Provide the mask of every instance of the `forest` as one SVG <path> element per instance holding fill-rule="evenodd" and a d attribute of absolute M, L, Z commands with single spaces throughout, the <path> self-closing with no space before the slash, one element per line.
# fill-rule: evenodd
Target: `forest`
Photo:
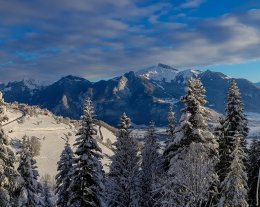
<path fill-rule="evenodd" d="M 218 125 L 213 128 L 209 126 L 209 111 L 206 105 L 205 90 L 199 78 L 187 80 L 186 93 L 180 100 L 185 105 L 181 111 L 182 115 L 180 121 L 176 120 L 174 108 L 171 106 L 168 113 L 167 140 L 165 140 L 165 147 L 159 146 L 155 122 L 151 121 L 147 128 L 143 145 L 140 150 L 138 142 L 132 134 L 131 120 L 124 112 L 120 118 L 119 126 L 116 134 L 117 140 L 113 145 L 114 154 L 111 158 L 111 162 L 108 173 L 104 173 L 103 167 L 100 161 L 103 155 L 101 149 L 98 145 L 95 137 L 97 132 L 94 126 L 94 117 L 95 113 L 92 101 L 86 98 L 84 109 L 84 114 L 81 119 L 80 126 L 75 143 L 72 147 L 67 140 L 57 165 L 58 172 L 55 178 L 55 189 L 53 193 L 47 182 L 39 182 L 36 160 L 33 155 L 34 151 L 28 138 L 23 138 L 21 150 L 16 153 L 12 151 L 9 141 L 2 127 L 3 123 L 6 119 L 4 115 L 5 107 L 2 99 L 0 105 L 0 207 L 18 206 L 25 207 L 121 207 L 206 207 L 236 207 L 259 206 L 259 187 L 260 141 L 256 139 L 247 144 L 248 127 L 240 92 L 235 80 L 231 80 L 226 99 L 226 113 L 220 119 Z"/>

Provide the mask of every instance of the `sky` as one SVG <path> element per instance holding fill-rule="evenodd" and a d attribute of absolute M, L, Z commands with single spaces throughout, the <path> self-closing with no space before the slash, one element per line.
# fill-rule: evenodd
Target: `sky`
<path fill-rule="evenodd" d="M 190 68 L 209 69 L 222 72 L 233 77 L 246 78 L 254 82 L 260 82 L 260 0 L 142 0 L 43 0 L 9 0 L 0 0 L 0 81 L 4 82 L 29 78 L 51 82 L 56 80 L 63 76 L 70 75 L 80 76 L 92 80 L 99 80 L 120 75 L 128 71 L 151 66 L 161 63 L 167 64 L 181 69 Z"/>

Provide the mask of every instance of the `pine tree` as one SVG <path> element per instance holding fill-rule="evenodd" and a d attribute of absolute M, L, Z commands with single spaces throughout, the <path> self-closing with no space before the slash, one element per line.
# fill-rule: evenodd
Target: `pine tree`
<path fill-rule="evenodd" d="M 256 139 L 254 139 L 251 144 L 250 146 L 248 158 L 248 171 L 247 169 L 248 175 L 248 188 L 249 186 L 248 197 L 249 203 L 252 207 L 256 206 L 257 187 L 259 177 L 260 163 L 260 141 Z M 258 200 L 260 201 L 260 191 L 259 194 Z"/>
<path fill-rule="evenodd" d="M 119 129 L 117 136 L 117 140 L 114 145 L 115 145 L 114 153 L 115 153 L 112 157 L 112 162 L 110 166 L 110 171 L 108 175 L 107 186 L 107 195 L 108 193 L 107 203 L 109 207 L 125 206 L 132 207 L 140 206 L 140 197 L 141 191 L 140 182 L 139 163 L 138 148 L 136 140 L 130 135 L 130 131 L 129 129 L 131 121 L 124 113 L 121 119 Z"/>
<path fill-rule="evenodd" d="M 167 173 L 170 167 L 170 162 L 171 160 L 174 156 L 177 149 L 175 144 L 174 143 L 177 123 L 176 120 L 175 112 L 173 110 L 173 106 L 171 105 L 169 109 L 168 115 L 167 120 L 168 118 L 168 126 L 166 130 L 167 136 L 167 138 L 165 142 L 165 148 L 163 152 L 162 161 L 161 159 L 162 163 L 161 169 L 162 168 L 159 173 L 160 174 L 157 178 L 155 185 L 153 187 L 153 194 L 154 200 L 158 200 L 154 203 L 154 206 L 160 206 L 161 198 L 163 198 L 164 197 L 166 192 L 163 190 L 164 186 L 168 185 L 168 177 Z"/>
<path fill-rule="evenodd" d="M 169 168 L 170 161 L 173 155 L 171 154 L 175 151 L 175 147 L 174 142 L 175 137 L 176 121 L 175 112 L 173 112 L 173 108 L 174 107 L 170 106 L 170 109 L 168 113 L 168 127 L 166 133 L 167 131 L 168 138 L 166 144 L 165 142 L 166 147 L 163 153 L 164 161 L 163 160 L 163 165 L 164 171 L 167 171 Z"/>
<path fill-rule="evenodd" d="M 167 133 L 169 137 L 170 140 L 173 141 L 175 137 L 176 120 L 175 112 L 173 110 L 173 106 L 170 106 L 168 114 L 168 124 Z"/>
<path fill-rule="evenodd" d="M 18 171 L 23 179 L 24 182 L 23 187 L 24 198 L 21 202 L 21 207 L 41 206 L 41 201 L 40 196 L 42 192 L 42 187 L 40 183 L 38 181 L 39 174 L 38 173 L 35 159 L 32 156 L 32 154 L 30 150 L 29 142 L 29 138 L 25 136 L 23 138 L 23 147 L 21 151 L 19 152 L 20 156 L 20 162 L 18 167 Z"/>
<path fill-rule="evenodd" d="M 54 197 L 50 190 L 50 186 L 49 186 L 47 181 L 44 181 L 42 192 L 42 206 L 45 207 L 54 207 L 56 206 L 53 198 Z"/>
<path fill-rule="evenodd" d="M 67 139 L 64 149 L 61 154 L 60 159 L 57 164 L 58 166 L 58 173 L 55 178 L 56 180 L 56 190 L 55 192 L 58 198 L 57 201 L 57 206 L 60 207 L 68 207 L 68 203 L 70 196 L 68 189 L 71 183 L 71 171 L 73 166 L 74 160 L 74 155 L 69 143 Z"/>
<path fill-rule="evenodd" d="M 16 204 L 18 201 L 20 194 L 20 190 L 22 183 L 19 173 L 15 170 L 14 165 L 16 161 L 15 155 L 14 154 L 10 147 L 8 139 L 2 128 L 2 126 L 3 122 L 8 120 L 7 116 L 4 115 L 6 109 L 4 101 L 2 97 L 2 93 L 0 91 L 0 206 L 3 207 L 8 207 Z"/>
<path fill-rule="evenodd" d="M 145 139 L 144 147 L 142 151 L 141 179 L 142 189 L 142 206 L 147 207 L 148 207 L 152 206 L 154 202 L 152 198 L 153 196 L 153 185 L 155 184 L 161 164 L 161 160 L 160 156 L 158 152 L 159 148 L 159 144 L 157 142 L 157 137 L 155 129 L 155 124 L 154 122 L 150 122 Z"/>
<path fill-rule="evenodd" d="M 78 136 L 74 145 L 76 148 L 75 154 L 76 156 L 74 160 L 75 164 L 73 167 L 73 171 L 71 177 L 72 181 L 69 190 L 71 191 L 69 203 L 69 206 L 74 207 L 81 207 L 102 206 L 104 205 L 103 200 L 103 173 L 101 161 L 102 156 L 101 154 L 101 150 L 96 141 L 95 137 L 97 133 L 94 127 L 93 120 L 93 106 L 91 100 L 87 98 L 84 108 L 84 114 L 82 118 L 82 125 L 78 133 Z"/>
<path fill-rule="evenodd" d="M 232 158 L 231 165 L 229 166 L 229 170 L 227 175 L 224 180 L 221 184 L 221 190 L 222 188 L 220 203 L 219 202 L 219 207 L 247 207 L 248 205 L 247 200 L 246 202 L 247 194 L 247 176 L 244 163 L 243 160 L 244 159 L 246 155 L 244 151 L 243 142 L 243 135 L 239 133 L 241 132 L 236 132 L 234 136 L 234 140 L 233 146 L 235 147 L 231 154 L 230 155 Z"/>
<path fill-rule="evenodd" d="M 218 182 L 218 178 L 215 172 L 215 166 L 218 161 L 218 143 L 214 136 L 209 130 L 207 121 L 208 119 L 208 112 L 204 105 L 206 104 L 205 95 L 205 91 L 199 79 L 188 80 L 187 95 L 182 97 L 182 101 L 186 106 L 183 110 L 180 126 L 176 128 L 175 132 L 176 136 L 172 144 L 174 150 L 172 150 L 172 157 L 170 161 L 170 165 L 162 192 L 163 198 L 162 196 L 161 206 L 183 206 L 187 207 L 192 206 L 207 206 L 211 201 L 212 197 L 216 195 L 216 189 L 212 187 Z"/>
<path fill-rule="evenodd" d="M 232 159 L 231 153 L 235 150 L 234 142 L 235 144 L 234 136 L 236 132 L 240 133 L 242 137 L 241 138 L 242 146 L 246 152 L 246 139 L 248 132 L 247 121 L 246 116 L 244 113 L 244 107 L 242 102 L 240 92 L 234 79 L 230 85 L 228 93 L 226 112 L 226 117 L 222 126 L 222 131 L 219 138 L 219 143 L 220 147 L 219 151 L 220 155 L 220 162 L 218 165 L 218 171 L 219 177 L 221 182 L 223 182 L 229 172 L 230 166 Z M 246 164 L 246 156 L 244 161 Z"/>

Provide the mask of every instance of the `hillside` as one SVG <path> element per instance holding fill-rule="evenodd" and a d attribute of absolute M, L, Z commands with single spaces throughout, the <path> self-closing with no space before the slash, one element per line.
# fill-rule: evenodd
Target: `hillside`
<path fill-rule="evenodd" d="M 78 124 L 77 122 L 62 118 L 54 115 L 50 112 L 46 110 L 39 109 L 38 107 L 30 107 L 23 105 L 7 105 L 7 109 L 6 114 L 9 118 L 8 122 L 5 123 L 3 128 L 8 136 L 12 141 L 15 151 L 17 151 L 17 141 L 22 139 L 23 136 L 26 135 L 30 137 L 35 136 L 40 140 L 41 144 L 40 155 L 36 157 L 38 165 L 40 175 L 50 174 L 53 177 L 56 173 L 56 164 L 63 149 L 65 142 L 65 134 L 70 138 L 70 143 L 73 144 L 75 140 L 75 134 L 77 130 Z M 109 157 L 113 154 L 110 148 L 100 142 L 106 143 L 109 138 L 111 142 L 115 142 L 115 135 L 105 127 L 96 125 L 98 132 L 98 137 L 103 137 L 103 141 L 98 139 L 98 143 L 102 150 L 104 155 L 102 162 L 104 166 L 105 171 L 108 170 L 107 166 L 109 163 Z M 102 136 L 99 135 L 101 131 Z"/>
<path fill-rule="evenodd" d="M 75 140 L 75 134 L 77 131 L 79 125 L 79 121 L 75 121 L 65 118 L 56 116 L 47 110 L 41 109 L 37 107 L 20 104 L 7 104 L 7 109 L 6 114 L 9 119 L 4 125 L 3 128 L 13 144 L 15 152 L 17 149 L 17 143 L 25 135 L 30 137 L 35 136 L 40 140 L 41 144 L 40 155 L 36 157 L 40 175 L 50 174 L 53 177 L 56 173 L 56 164 L 59 159 L 60 154 L 64 147 L 66 134 L 70 139 L 70 143 L 73 144 Z M 98 132 L 97 139 L 98 143 L 102 150 L 104 155 L 102 161 L 105 171 L 108 172 L 108 166 L 110 162 L 109 156 L 113 155 L 111 148 L 111 144 L 115 142 L 116 139 L 115 134 L 116 129 L 101 121 L 96 121 L 96 128 Z M 249 138 L 254 138 L 260 136 L 260 115 L 255 113 L 248 113 L 249 123 L 250 129 Z M 140 127 L 132 130 L 132 135 L 141 141 L 143 139 L 145 132 L 145 127 L 141 128 Z M 210 125 L 215 126 L 218 120 L 219 114 L 211 110 L 210 117 Z M 165 128 L 157 128 L 157 131 L 160 135 L 160 142 L 162 146 L 165 139 Z"/>

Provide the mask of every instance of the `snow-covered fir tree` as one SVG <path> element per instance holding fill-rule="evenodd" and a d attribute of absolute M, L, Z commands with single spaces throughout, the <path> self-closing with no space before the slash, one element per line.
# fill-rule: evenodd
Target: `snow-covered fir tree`
<path fill-rule="evenodd" d="M 175 112 L 173 110 L 173 106 L 172 104 L 169 108 L 168 116 L 167 117 L 168 121 L 168 125 L 166 130 L 167 138 L 165 142 L 165 148 L 163 152 L 162 161 L 161 159 L 162 163 L 161 169 L 162 168 L 159 173 L 160 174 L 157 178 L 156 182 L 153 188 L 153 196 L 155 201 L 154 206 L 160 206 L 160 201 L 165 191 L 162 190 L 163 187 L 167 185 L 168 179 L 167 171 L 168 171 L 170 166 L 170 162 L 175 153 L 177 149 L 175 144 L 174 143 L 177 123 L 176 118 Z"/>
<path fill-rule="evenodd" d="M 156 181 L 156 176 L 157 178 L 161 165 L 161 158 L 158 152 L 159 148 L 158 139 L 155 129 L 155 123 L 150 121 L 145 138 L 144 146 L 142 152 L 141 176 L 142 194 L 142 206 L 147 207 L 148 207 L 152 206 L 154 202 L 153 199 L 153 187 Z"/>
<path fill-rule="evenodd" d="M 258 202 L 260 202 L 260 192 L 257 194 L 257 186 L 259 177 L 260 163 L 260 140 L 256 139 L 254 139 L 251 144 L 250 147 L 248 157 L 248 171 L 247 169 L 248 175 L 248 185 L 249 189 L 248 194 L 248 199 L 250 206 L 254 207 L 255 206 L 256 206 L 257 195 L 258 195 Z"/>
<path fill-rule="evenodd" d="M 53 207 L 57 206 L 55 204 L 54 196 L 51 191 L 50 188 L 50 187 L 47 181 L 44 181 L 42 189 L 42 193 L 41 197 L 42 201 L 42 205 L 40 206 L 45 207 Z M 65 207 L 67 205 L 63 206 Z"/>
<path fill-rule="evenodd" d="M 19 202 L 20 191 L 22 179 L 20 178 L 19 173 L 15 170 L 14 165 L 16 161 L 15 156 L 13 152 L 10 147 L 8 139 L 2 128 L 2 126 L 3 122 L 8 120 L 7 116 L 4 114 L 6 110 L 5 104 L 3 98 L 2 99 L 2 94 L 0 91 L 0 206 L 3 207 L 7 207 L 17 205 Z"/>
<path fill-rule="evenodd" d="M 173 106 L 170 106 L 168 114 L 168 124 L 167 131 L 166 131 L 168 135 L 170 140 L 173 141 L 175 137 L 176 120 L 175 112 L 173 110 Z"/>
<path fill-rule="evenodd" d="M 169 168 L 165 182 L 165 184 L 162 188 L 162 193 L 161 206 L 173 206 L 186 207 L 205 206 L 209 205 L 216 193 L 216 189 L 214 187 L 218 181 L 218 177 L 215 171 L 215 166 L 218 161 L 218 144 L 216 139 L 209 129 L 207 121 L 208 121 L 208 112 L 204 105 L 206 104 L 205 95 L 205 91 L 199 79 L 188 80 L 187 84 L 186 95 L 182 97 L 182 101 L 186 106 L 183 110 L 180 126 L 177 127 L 175 131 L 176 136 L 173 143 L 169 143 L 173 146 L 172 156 Z"/>
<path fill-rule="evenodd" d="M 233 151 L 232 151 L 230 155 L 232 159 L 231 162 L 228 173 L 224 180 L 221 184 L 221 196 L 219 204 L 219 207 L 247 207 L 248 205 L 246 198 L 247 198 L 247 176 L 245 166 L 243 161 L 246 155 L 244 151 L 243 144 L 243 136 L 240 132 L 236 132 L 233 141 L 234 141 L 233 146 L 235 147 Z"/>
<path fill-rule="evenodd" d="M 70 145 L 68 139 L 66 140 L 65 146 L 61 154 L 60 159 L 57 164 L 58 166 L 57 171 L 58 169 L 58 173 L 55 177 L 56 181 L 56 186 L 55 193 L 57 197 L 57 202 L 56 202 L 58 207 L 68 207 L 68 203 L 70 196 L 69 192 L 68 190 L 71 183 L 71 173 L 74 161 L 74 155 Z"/>
<path fill-rule="evenodd" d="M 163 153 L 163 167 L 166 172 L 169 168 L 169 164 L 172 157 L 172 155 L 175 149 L 174 150 L 175 145 L 173 144 L 174 142 L 175 136 L 176 122 L 176 118 L 175 113 L 172 106 L 170 106 L 170 109 L 168 113 L 168 126 L 166 131 L 168 136 L 166 143 L 166 147 Z"/>
<path fill-rule="evenodd" d="M 141 200 L 140 196 L 141 194 L 139 163 L 138 148 L 136 140 L 130 135 L 130 131 L 129 129 L 131 121 L 124 112 L 121 118 L 120 124 L 117 136 L 117 140 L 114 145 L 115 146 L 114 153 L 115 153 L 112 157 L 112 162 L 110 166 L 110 172 L 109 172 L 106 184 L 107 184 L 107 205 L 110 207 L 116 207 L 120 206 L 135 207 L 140 206 Z"/>
<path fill-rule="evenodd" d="M 236 132 L 240 132 L 241 136 L 242 147 L 246 150 L 246 137 L 248 133 L 247 121 L 246 116 L 244 113 L 244 107 L 241 99 L 241 95 L 237 86 L 235 80 L 232 80 L 228 93 L 227 102 L 226 112 L 226 116 L 222 128 L 222 132 L 220 133 L 219 142 L 220 147 L 219 151 L 220 157 L 220 161 L 218 165 L 218 172 L 221 183 L 225 179 L 229 171 L 232 159 L 231 154 L 235 148 L 234 142 L 235 143 L 234 136 Z M 246 157 L 244 161 L 246 161 Z"/>
<path fill-rule="evenodd" d="M 76 148 L 74 162 L 73 171 L 71 175 L 71 184 L 69 189 L 70 193 L 69 205 L 67 206 L 74 207 L 81 207 L 102 206 L 104 205 L 103 192 L 104 188 L 103 183 L 103 173 L 101 161 L 102 156 L 100 147 L 99 147 L 95 138 L 97 132 L 94 127 L 93 120 L 93 114 L 94 112 L 92 103 L 90 99 L 87 99 L 84 105 L 84 113 L 82 117 L 82 125 L 77 135 L 76 143 L 74 145 Z"/>
<path fill-rule="evenodd" d="M 23 180 L 24 181 L 22 191 L 23 189 L 23 196 L 21 199 L 21 206 L 24 207 L 29 207 L 33 206 L 37 207 L 38 206 L 42 206 L 41 199 L 40 197 L 42 192 L 42 187 L 40 183 L 38 181 L 39 174 L 37 170 L 36 160 L 32 157 L 32 154 L 30 150 L 29 142 L 29 138 L 25 135 L 23 138 L 22 146 L 22 150 L 19 152 L 20 156 L 20 160 L 18 168 L 18 172 L 19 172 Z"/>

